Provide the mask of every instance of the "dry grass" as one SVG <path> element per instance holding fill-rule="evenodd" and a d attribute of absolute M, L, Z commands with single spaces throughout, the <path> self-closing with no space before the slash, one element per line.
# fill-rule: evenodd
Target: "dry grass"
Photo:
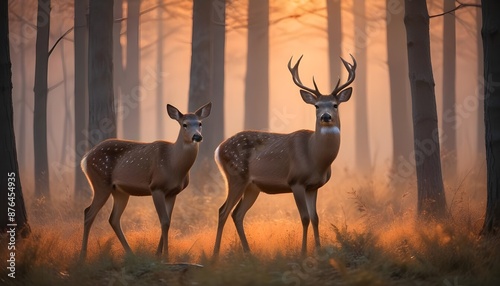
<path fill-rule="evenodd" d="M 242 254 L 240 243 L 231 220 L 226 224 L 220 256 L 216 259 L 211 255 L 215 234 L 218 208 L 224 200 L 223 192 L 213 193 L 210 188 L 198 192 L 188 189 L 179 196 L 174 212 L 170 236 L 170 262 L 200 263 L 203 267 L 188 264 L 171 265 L 157 259 L 154 254 L 160 235 L 158 221 L 150 198 L 133 198 L 122 219 L 123 229 L 136 255 L 126 255 L 107 221 L 110 208 L 109 202 L 96 219 L 90 235 L 88 257 L 86 263 L 79 263 L 78 259 L 81 240 L 84 205 L 74 206 L 68 199 L 55 207 L 43 201 L 27 203 L 33 235 L 17 244 L 16 259 L 16 279 L 8 278 L 4 258 L 0 264 L 0 284 L 5 285 L 248 285 L 448 285 L 500 285 L 500 241 L 493 239 L 478 239 L 477 235 L 481 226 L 484 203 L 478 193 L 484 191 L 471 181 L 449 184 L 447 193 L 451 216 L 446 221 L 431 223 L 419 223 L 414 216 L 415 195 L 409 185 L 402 191 L 394 191 L 384 183 L 364 179 L 359 181 L 341 182 L 320 192 L 318 206 L 321 222 L 320 229 L 323 247 L 317 252 L 311 251 L 307 257 L 300 256 L 301 227 L 292 197 L 262 195 L 247 216 L 245 227 L 252 251 L 251 255 Z M 8 257 L 6 248 L 1 248 L 0 257 Z M 313 245 L 310 232 L 310 250 Z"/>

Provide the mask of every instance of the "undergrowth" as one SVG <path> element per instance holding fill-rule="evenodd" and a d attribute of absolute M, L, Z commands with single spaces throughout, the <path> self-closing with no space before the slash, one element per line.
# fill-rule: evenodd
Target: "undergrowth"
<path fill-rule="evenodd" d="M 322 247 L 314 251 L 311 232 L 309 236 L 309 252 L 305 257 L 300 254 L 302 230 L 292 199 L 287 198 L 280 202 L 272 201 L 276 197 L 260 199 L 260 206 L 251 211 L 244 222 L 252 253 L 244 254 L 236 232 L 229 219 L 224 233 L 221 254 L 217 257 L 211 256 L 215 235 L 217 210 L 224 197 L 213 198 L 204 192 L 191 199 L 189 193 L 177 200 L 181 204 L 175 208 L 170 235 L 169 260 L 156 258 L 154 253 L 161 234 L 152 202 L 146 199 L 138 203 L 131 202 L 122 219 L 124 231 L 135 254 L 126 255 L 107 221 L 109 205 L 98 216 L 90 234 L 88 257 L 84 263 L 79 260 L 84 206 L 71 208 L 56 208 L 41 200 L 32 204 L 41 213 L 31 218 L 32 235 L 16 244 L 16 279 L 9 278 L 5 259 L 1 258 L 0 285 L 284 285 L 442 285 L 446 286 L 471 285 L 500 285 L 500 241 L 495 238 L 479 238 L 483 205 L 475 203 L 465 184 L 449 190 L 449 216 L 445 220 L 430 222 L 417 220 L 413 204 L 415 197 L 405 191 L 396 196 L 387 195 L 388 187 L 381 183 L 367 182 L 357 185 L 341 186 L 320 195 L 329 198 L 318 202 L 321 221 L 320 228 Z M 8 258 L 7 248 L 1 248 L 0 257 Z M 190 213 L 190 202 L 195 209 Z M 393 203 L 395 197 L 400 201 Z"/>

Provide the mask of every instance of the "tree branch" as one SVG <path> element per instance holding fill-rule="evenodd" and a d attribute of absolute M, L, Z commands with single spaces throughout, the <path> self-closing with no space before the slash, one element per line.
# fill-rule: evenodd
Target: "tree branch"
<path fill-rule="evenodd" d="M 50 57 L 51 54 L 59 42 L 68 34 L 72 31 L 73 31 L 74 27 L 72 27 L 66 31 L 63 35 L 58 38 L 58 40 L 57 40 L 49 51 L 48 53 L 48 57 Z"/>
<path fill-rule="evenodd" d="M 469 3 L 462 3 L 458 0 L 455 1 L 460 5 L 457 6 L 453 9 L 449 11 L 446 11 L 442 13 L 434 15 L 430 15 L 429 18 L 433 18 L 442 16 L 453 13 L 458 10 L 463 8 L 470 7 L 475 7 L 479 8 L 482 7 L 481 4 Z"/>

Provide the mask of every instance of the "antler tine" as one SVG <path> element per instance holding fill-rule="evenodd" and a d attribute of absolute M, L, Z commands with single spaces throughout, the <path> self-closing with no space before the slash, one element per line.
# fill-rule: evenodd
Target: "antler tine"
<path fill-rule="evenodd" d="M 313 82 L 315 86 L 316 90 L 307 87 L 303 85 L 300 79 L 298 71 L 298 67 L 303 56 L 303 54 L 298 60 L 296 64 L 295 64 L 292 69 L 291 62 L 293 58 L 294 57 L 291 57 L 288 63 L 288 68 L 292 75 L 293 80 L 296 85 L 300 88 L 304 90 L 308 91 L 312 93 L 318 97 L 322 95 L 321 94 L 318 90 L 313 78 Z"/>
<path fill-rule="evenodd" d="M 343 59 L 344 58 L 340 58 L 343 63 L 349 74 L 346 83 L 343 84 L 339 86 L 338 85 L 340 81 L 340 78 L 339 80 L 336 87 L 332 93 L 332 94 L 336 94 L 337 93 L 345 88 L 353 82 L 355 78 L 355 72 L 357 65 L 355 58 L 350 54 L 352 61 L 353 59 L 353 64 L 351 64 Z"/>
<path fill-rule="evenodd" d="M 313 78 L 312 78 L 315 89 L 315 91 L 316 91 L 318 95 L 322 95 L 321 94 L 319 90 L 315 81 L 314 76 L 313 75 Z"/>

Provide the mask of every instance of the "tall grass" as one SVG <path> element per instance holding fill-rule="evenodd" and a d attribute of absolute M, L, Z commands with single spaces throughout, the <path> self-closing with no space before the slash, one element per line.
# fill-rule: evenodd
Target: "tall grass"
<path fill-rule="evenodd" d="M 107 221 L 110 203 L 100 212 L 90 233 L 88 258 L 83 264 L 78 260 L 81 241 L 84 204 L 77 206 L 67 201 L 55 206 L 43 201 L 29 202 L 28 207 L 33 234 L 18 243 L 16 253 L 16 279 L 8 278 L 5 263 L 8 253 L 6 248 L 0 249 L 0 285 L 261 285 L 490 285 L 500 285 L 500 241 L 493 238 L 479 238 L 484 202 L 478 203 L 475 184 L 468 182 L 448 188 L 449 219 L 437 222 L 421 222 L 415 218 L 415 196 L 410 187 L 403 191 L 390 189 L 385 183 L 364 180 L 339 183 L 320 191 L 318 206 L 321 221 L 320 230 L 323 248 L 313 251 L 312 235 L 310 235 L 308 256 L 303 257 L 300 253 L 302 227 L 291 196 L 261 196 L 244 222 L 252 253 L 243 254 L 238 236 L 230 218 L 226 224 L 220 257 L 211 257 L 215 234 L 218 208 L 224 200 L 224 194 L 196 193 L 189 189 L 179 196 L 172 221 L 170 236 L 170 264 L 154 256 L 160 233 L 157 216 L 150 198 L 133 198 L 122 219 L 123 228 L 135 255 L 126 255 Z"/>

